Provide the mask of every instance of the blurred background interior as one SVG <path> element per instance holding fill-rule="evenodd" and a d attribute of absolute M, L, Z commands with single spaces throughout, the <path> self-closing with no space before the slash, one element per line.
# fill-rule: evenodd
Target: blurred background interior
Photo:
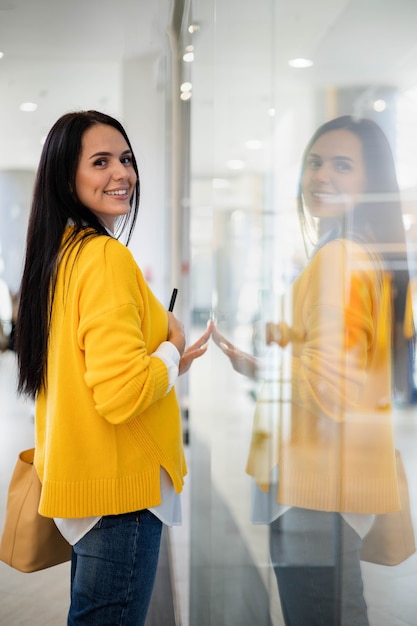
<path fill-rule="evenodd" d="M 266 351 L 259 327 L 274 315 L 275 298 L 287 288 L 306 260 L 296 213 L 297 170 L 304 145 L 318 125 L 343 113 L 367 117 L 379 123 L 389 138 L 394 153 L 401 190 L 412 277 L 417 277 L 415 254 L 417 239 L 417 1 L 411 0 L 185 0 L 0 0 L 0 315 L 2 322 L 1 349 L 8 348 L 12 326 L 13 296 L 18 292 L 32 187 L 44 136 L 58 117 L 71 109 L 100 109 L 122 120 L 134 147 L 141 175 L 142 193 L 138 225 L 130 247 L 156 295 L 167 304 L 173 286 L 180 288 L 175 313 L 185 324 L 190 341 L 212 317 L 226 335 L 242 348 L 263 355 Z M 190 472 L 184 493 L 184 525 L 166 533 L 152 623 L 200 626 L 283 624 L 275 582 L 270 565 L 267 528 L 250 523 L 250 482 L 245 473 L 257 385 L 237 375 L 214 345 L 179 386 Z M 0 624 L 64 625 L 68 601 L 68 568 L 66 564 L 40 574 L 18 574 L 0 563 Z M 416 624 L 417 554 L 395 568 L 364 564 L 364 579 L 371 626 L 411 626 Z M 0 522 L 3 517 L 8 483 L 18 450 L 33 445 L 32 407 L 14 394 L 15 366 L 13 351 L 5 350 L 0 357 Z M 417 516 L 416 418 L 413 387 L 394 415 L 397 440 L 409 477 L 413 515 Z"/>

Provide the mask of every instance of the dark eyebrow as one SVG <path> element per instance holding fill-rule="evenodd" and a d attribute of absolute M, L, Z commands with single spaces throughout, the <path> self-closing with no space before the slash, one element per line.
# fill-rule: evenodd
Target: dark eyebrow
<path fill-rule="evenodd" d="M 343 160 L 353 162 L 353 159 L 351 157 L 344 155 L 337 155 L 333 157 L 332 156 L 332 160 Z"/>
<path fill-rule="evenodd" d="M 309 152 L 306 157 L 306 162 L 309 159 L 322 159 L 322 157 L 318 154 L 311 152 Z"/>
<path fill-rule="evenodd" d="M 351 157 L 344 155 L 336 155 L 332 157 L 331 156 L 331 160 L 344 160 L 348 161 L 353 162 L 353 159 Z M 307 158 L 313 157 L 314 158 L 322 159 L 323 157 L 320 155 L 315 153 L 309 152 L 307 156 Z"/>
<path fill-rule="evenodd" d="M 102 156 L 113 156 L 111 152 L 104 151 L 100 151 L 98 152 L 93 154 L 88 158 L 91 159 L 96 158 Z M 131 155 L 132 153 L 133 152 L 129 149 L 127 149 L 123 151 L 120 156 L 127 155 L 127 154 Z"/>

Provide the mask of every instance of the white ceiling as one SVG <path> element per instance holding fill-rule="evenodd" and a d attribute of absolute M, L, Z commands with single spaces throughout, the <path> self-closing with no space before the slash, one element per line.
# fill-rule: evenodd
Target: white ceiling
<path fill-rule="evenodd" d="M 314 59 L 314 67 L 303 78 L 322 85 L 403 85 L 417 79 L 417 0 L 320 0 L 316 3 L 305 0 L 279 0 L 275 3 L 277 8 L 276 19 L 277 46 L 282 47 L 286 54 L 280 56 L 282 70 L 289 58 L 297 56 L 306 56 Z"/>
<path fill-rule="evenodd" d="M 202 27 L 195 40 L 200 67 L 208 68 L 215 58 L 218 62 L 213 84 L 204 80 L 204 84 L 196 82 L 194 106 L 206 105 L 212 96 L 213 86 L 227 90 L 221 97 L 229 100 L 230 116 L 217 117 L 219 132 L 225 139 L 221 147 L 224 161 L 238 153 L 235 143 L 247 139 L 264 139 L 259 135 L 271 128 L 259 122 L 272 91 L 278 99 L 294 87 L 354 87 L 365 92 L 386 85 L 401 89 L 417 86 L 417 0 L 257 0 L 193 0 L 193 17 Z M 118 116 L 120 109 L 120 61 L 164 50 L 166 29 L 171 19 L 172 0 L 0 0 L 0 51 L 5 52 L 0 64 L 0 169 L 35 168 L 39 157 L 39 140 L 62 112 L 75 108 L 104 108 Z M 316 63 L 310 70 L 290 70 L 286 61 L 295 56 L 311 56 Z M 18 107 L 21 102 L 34 100 L 40 105 L 35 114 L 22 113 Z M 215 7 L 216 29 L 214 36 L 210 26 Z"/>
<path fill-rule="evenodd" d="M 292 117 L 298 142 L 296 161 L 313 127 L 324 120 L 324 115 L 347 113 L 377 117 L 372 109 L 374 100 L 388 93 L 410 89 L 417 86 L 417 0 L 257 0 L 215 0 L 216 27 L 214 33 L 209 29 L 211 0 L 193 0 L 193 19 L 202 25 L 196 37 L 196 65 L 206 73 L 197 72 L 193 80 L 195 86 L 192 107 L 205 111 L 192 131 L 196 145 L 211 148 L 194 152 L 193 166 L 200 177 L 210 170 L 210 163 L 216 165 L 215 175 L 224 176 L 222 168 L 228 159 L 241 159 L 252 169 L 265 171 L 265 154 L 248 154 L 243 145 L 245 141 L 257 139 L 267 144 L 279 125 L 287 124 L 287 117 Z M 315 62 L 312 68 L 299 70 L 288 67 L 289 59 L 306 56 Z M 294 131 L 280 130 L 280 137 L 285 139 L 284 151 L 294 147 Z M 270 107 L 276 108 L 277 115 L 273 124 L 266 114 Z M 378 118 L 383 128 L 390 114 L 388 110 Z M 336 106 L 331 95 L 343 99 Z M 215 98 L 214 113 L 210 102 L 214 92 Z M 214 73 L 209 67 L 215 62 Z"/>
<path fill-rule="evenodd" d="M 63 112 L 79 108 L 103 108 L 117 116 L 120 110 L 120 61 L 127 59 L 157 53 L 164 50 L 166 29 L 171 17 L 171 0 L 0 0 L 0 50 L 5 55 L 0 61 L 0 169 L 36 169 L 40 151 L 40 140 Z M 27 101 L 39 103 L 37 113 L 24 113 L 19 110 L 20 103 Z"/>

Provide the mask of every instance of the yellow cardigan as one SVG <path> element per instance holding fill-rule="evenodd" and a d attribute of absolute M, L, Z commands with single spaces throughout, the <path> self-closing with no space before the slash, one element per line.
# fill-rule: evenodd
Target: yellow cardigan
<path fill-rule="evenodd" d="M 45 516 L 71 518 L 124 513 L 160 504 L 160 466 L 164 467 L 171 477 L 176 493 L 181 491 L 186 468 L 183 448 L 180 412 L 174 388 L 167 395 L 168 379 L 167 367 L 160 359 L 151 355 L 163 341 L 167 340 L 168 320 L 166 311 L 148 287 L 131 253 L 123 244 L 109 237 L 99 236 L 91 239 L 80 249 L 79 244 L 60 261 L 54 300 L 48 355 L 46 391 L 39 394 L 36 404 L 35 429 L 35 465 L 42 484 L 42 491 L 39 512 Z"/>
<path fill-rule="evenodd" d="M 389 276 L 381 271 L 377 256 L 351 240 L 334 240 L 321 248 L 295 282 L 291 292 L 291 319 L 281 327 L 285 345 L 290 337 L 289 384 L 272 390 L 269 382 L 269 398 L 260 398 L 256 414 L 247 470 L 264 490 L 268 490 L 269 470 L 278 463 L 279 469 L 278 503 L 319 510 L 364 513 L 380 513 L 400 509 L 396 471 L 391 412 L 391 313 Z M 282 394 L 287 394 L 288 402 L 283 401 Z"/>

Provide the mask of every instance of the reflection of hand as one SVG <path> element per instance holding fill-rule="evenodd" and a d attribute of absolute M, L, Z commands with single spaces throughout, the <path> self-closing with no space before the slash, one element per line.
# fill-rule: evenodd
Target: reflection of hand
<path fill-rule="evenodd" d="M 184 350 L 179 365 L 179 375 L 186 373 L 190 368 L 194 360 L 195 359 L 200 357 L 206 352 L 208 345 L 208 341 L 212 332 L 212 328 L 210 324 L 207 329 L 199 339 L 193 344 Z"/>
<path fill-rule="evenodd" d="M 258 360 L 252 355 L 240 350 L 232 344 L 222 335 L 219 332 L 212 322 L 212 336 L 213 340 L 216 344 L 229 359 L 236 372 L 255 379 L 258 367 Z"/>
<path fill-rule="evenodd" d="M 270 322 L 266 324 L 266 341 L 267 345 L 274 343 L 278 344 L 280 347 L 285 348 L 289 342 L 293 340 L 293 334 L 291 329 L 285 322 L 281 322 L 277 323 Z"/>

